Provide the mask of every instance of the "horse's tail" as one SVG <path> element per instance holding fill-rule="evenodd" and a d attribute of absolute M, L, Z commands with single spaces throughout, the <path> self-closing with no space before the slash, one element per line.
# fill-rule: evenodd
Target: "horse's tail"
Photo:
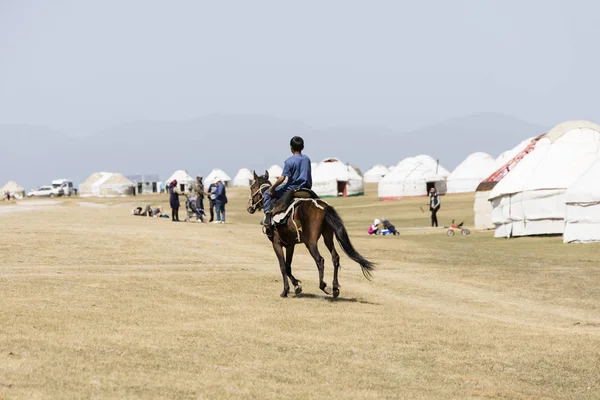
<path fill-rule="evenodd" d="M 332 206 L 327 206 L 325 212 L 325 221 L 334 232 L 337 240 L 346 255 L 361 266 L 363 275 L 369 280 L 371 280 L 372 272 L 374 269 L 374 263 L 365 259 L 365 258 L 358 253 L 351 243 L 346 229 L 341 218 Z"/>

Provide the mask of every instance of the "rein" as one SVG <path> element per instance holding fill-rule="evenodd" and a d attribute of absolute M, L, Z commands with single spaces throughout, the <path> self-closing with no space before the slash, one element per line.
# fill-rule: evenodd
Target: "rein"
<path fill-rule="evenodd" d="M 257 207 L 264 201 L 264 190 L 270 187 L 272 185 L 269 183 L 264 183 L 260 185 L 259 189 L 250 195 L 249 200 L 249 201 L 254 203 L 249 207 L 250 208 L 254 211 L 256 211 Z M 254 202 L 253 201 L 254 196 L 258 195 L 259 194 L 260 194 L 260 198 L 258 201 Z"/>

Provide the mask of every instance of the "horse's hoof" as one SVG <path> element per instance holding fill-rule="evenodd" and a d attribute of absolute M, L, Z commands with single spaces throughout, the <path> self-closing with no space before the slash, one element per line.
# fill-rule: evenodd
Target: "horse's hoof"
<path fill-rule="evenodd" d="M 302 293 L 302 286 L 298 285 L 295 288 L 295 294 L 298 295 Z"/>
<path fill-rule="evenodd" d="M 324 287 L 323 286 L 322 291 L 328 295 L 332 294 L 330 293 L 332 292 L 328 289 L 330 288 Z"/>
<path fill-rule="evenodd" d="M 338 297 L 340 292 L 339 289 L 340 288 L 334 288 L 333 291 L 333 298 L 337 298 Z"/>
<path fill-rule="evenodd" d="M 286 291 L 285 291 L 281 293 L 280 296 L 280 297 L 285 298 L 288 296 L 288 292 Z"/>

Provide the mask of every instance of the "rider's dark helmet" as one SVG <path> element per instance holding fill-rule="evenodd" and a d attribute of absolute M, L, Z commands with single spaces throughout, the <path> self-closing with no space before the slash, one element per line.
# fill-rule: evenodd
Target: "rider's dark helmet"
<path fill-rule="evenodd" d="M 294 136 L 290 141 L 290 147 L 295 151 L 302 151 L 304 148 L 304 141 L 301 137 L 297 136 Z"/>

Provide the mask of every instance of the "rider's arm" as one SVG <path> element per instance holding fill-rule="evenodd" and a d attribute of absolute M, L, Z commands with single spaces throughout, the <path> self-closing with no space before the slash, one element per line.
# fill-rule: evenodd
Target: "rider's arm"
<path fill-rule="evenodd" d="M 280 176 L 272 186 L 273 190 L 279 186 L 283 183 L 286 177 L 282 176 Z"/>

